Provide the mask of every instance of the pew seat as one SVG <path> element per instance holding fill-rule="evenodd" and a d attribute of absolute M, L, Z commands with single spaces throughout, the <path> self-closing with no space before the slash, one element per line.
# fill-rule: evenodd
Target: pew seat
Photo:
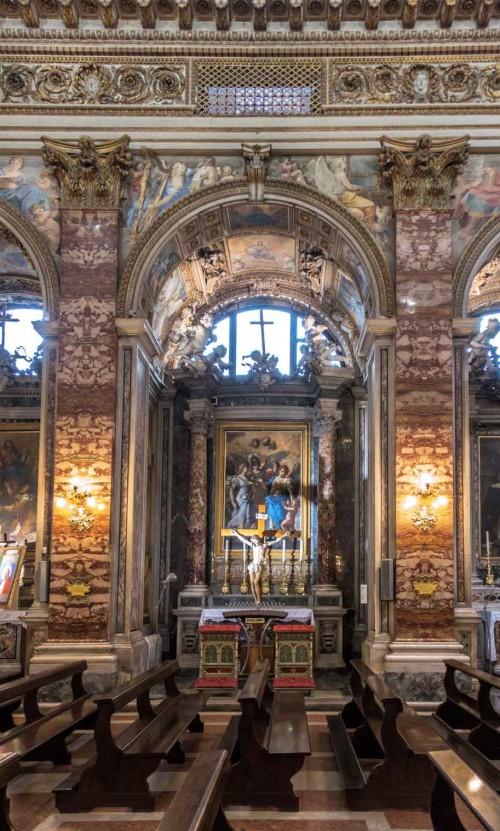
<path fill-rule="evenodd" d="M 431 817 L 434 831 L 466 831 L 458 815 L 455 799 L 455 793 L 464 802 L 485 831 L 498 831 L 500 827 L 500 797 L 487 783 L 452 750 L 431 751 L 428 756 L 437 772 L 437 776 L 432 795 L 431 808 Z"/>

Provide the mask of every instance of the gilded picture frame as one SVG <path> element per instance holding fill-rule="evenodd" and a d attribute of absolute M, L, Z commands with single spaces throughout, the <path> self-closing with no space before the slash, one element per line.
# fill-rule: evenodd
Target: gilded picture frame
<path fill-rule="evenodd" d="M 13 544 L 8 544 L 0 547 L 0 606 L 9 609 L 13 606 L 19 585 L 26 548 L 26 547 Z"/>
<path fill-rule="evenodd" d="M 216 475 L 215 490 L 216 498 L 214 548 L 216 554 L 222 554 L 224 538 L 231 536 L 231 530 L 248 531 L 252 529 L 264 530 L 267 538 L 290 531 L 292 537 L 287 542 L 288 549 L 296 546 L 299 538 L 305 555 L 310 535 L 310 498 L 311 452 L 310 427 L 308 422 L 238 421 L 221 421 L 218 425 L 216 440 Z M 239 543 L 232 541 L 233 550 L 241 548 Z M 267 520 L 262 519 L 262 512 L 267 516 Z"/>
<path fill-rule="evenodd" d="M 38 426 L 33 424 L 14 423 L 16 424 L 2 423 L 0 427 L 0 541 L 6 536 L 8 542 L 16 542 L 20 544 L 35 542 L 36 538 L 39 454 L 40 432 Z"/>
<path fill-rule="evenodd" d="M 484 567 L 486 563 L 486 531 L 489 535 L 491 562 L 496 565 L 500 565 L 500 435 L 479 435 L 477 443 L 478 504 L 479 522 L 479 535 L 477 549 L 477 562 L 480 567 Z"/>

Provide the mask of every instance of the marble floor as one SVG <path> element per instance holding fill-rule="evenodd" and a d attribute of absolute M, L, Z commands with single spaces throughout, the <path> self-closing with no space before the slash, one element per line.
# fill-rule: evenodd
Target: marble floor
<path fill-rule="evenodd" d="M 151 813 L 136 813 L 121 809 L 101 809 L 79 814 L 59 814 L 55 808 L 51 790 L 67 777 L 71 767 L 54 767 L 49 763 L 26 764 L 21 775 L 12 782 L 9 788 L 12 824 L 15 831 L 157 831 L 162 814 L 178 789 L 198 751 L 216 746 L 231 714 L 222 712 L 208 712 L 202 715 L 205 726 L 204 734 L 187 734 L 182 742 L 187 755 L 184 765 L 175 766 L 164 763 L 150 779 L 150 786 L 156 796 L 156 811 Z M 231 807 L 226 814 L 235 831 L 421 831 L 432 828 L 430 817 L 422 812 L 398 811 L 351 812 L 347 810 L 327 731 L 326 714 L 314 712 L 308 714 L 313 755 L 306 759 L 304 767 L 294 780 L 294 786 L 301 799 L 300 813 L 283 813 L 267 810 Z M 89 733 L 75 733 L 70 742 L 74 765 L 84 765 L 93 753 L 93 741 Z M 461 816 L 467 831 L 476 831 L 479 826 L 464 807 Z"/>

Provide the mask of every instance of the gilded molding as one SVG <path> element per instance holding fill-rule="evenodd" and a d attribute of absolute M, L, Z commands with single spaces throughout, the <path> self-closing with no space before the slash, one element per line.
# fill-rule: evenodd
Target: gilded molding
<path fill-rule="evenodd" d="M 26 219 L 22 213 L 0 198 L 0 225 L 3 233 L 9 234 L 21 248 L 32 264 L 39 278 L 44 305 L 45 312 L 50 320 L 57 319 L 59 314 L 59 280 L 56 266 L 51 252 L 45 239 L 32 223 Z"/>
<path fill-rule="evenodd" d="M 264 195 L 265 185 L 271 150 L 271 144 L 261 145 L 257 144 L 253 145 L 247 144 L 242 144 L 242 150 L 245 163 L 245 170 L 248 182 L 249 190 L 249 197 L 251 201 L 263 201 Z"/>
<path fill-rule="evenodd" d="M 187 217 L 191 218 L 204 208 L 223 205 L 247 195 L 247 183 L 241 181 L 218 184 L 182 198 L 158 217 L 139 237 L 127 259 L 118 291 L 117 304 L 117 316 L 124 317 L 136 310 L 141 282 L 146 278 L 152 253 L 159 250 L 184 222 Z M 359 252 L 372 276 L 376 307 L 373 314 L 392 318 L 395 308 L 394 286 L 390 271 L 380 248 L 362 221 L 341 204 L 310 187 L 280 180 L 268 179 L 266 183 L 266 194 L 280 201 L 301 205 L 326 219 L 341 230 L 355 243 L 359 245 Z"/>
<path fill-rule="evenodd" d="M 383 135 L 380 140 L 382 148 L 380 163 L 383 177 L 388 181 L 392 190 L 395 210 L 449 210 L 451 206 L 451 191 L 457 175 L 461 172 L 469 154 L 468 136 L 452 139 L 434 139 L 428 135 L 423 135 L 414 141 L 390 138 Z"/>
<path fill-rule="evenodd" d="M 132 165 L 132 155 L 129 149 L 129 137 L 125 136 L 115 141 L 97 142 L 84 135 L 77 141 L 57 141 L 42 136 L 43 146 L 42 155 L 44 162 L 52 174 L 57 177 L 61 185 L 61 208 L 66 209 L 118 209 L 121 201 L 123 180 Z"/>

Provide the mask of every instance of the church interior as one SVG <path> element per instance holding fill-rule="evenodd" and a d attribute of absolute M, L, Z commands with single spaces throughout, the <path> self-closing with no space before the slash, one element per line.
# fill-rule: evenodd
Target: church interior
<path fill-rule="evenodd" d="M 0 0 L 0 828 L 22 831 L 465 831 L 500 830 L 500 218 L 500 3 L 495 0 Z"/>

